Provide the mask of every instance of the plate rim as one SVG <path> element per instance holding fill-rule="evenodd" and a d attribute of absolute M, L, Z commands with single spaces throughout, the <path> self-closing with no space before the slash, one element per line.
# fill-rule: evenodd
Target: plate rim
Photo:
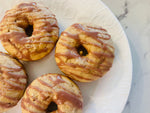
<path fill-rule="evenodd" d="M 105 10 L 108 10 L 112 15 L 115 20 L 121 29 L 122 33 L 123 31 L 124 38 L 125 38 L 127 42 L 127 46 L 129 51 L 128 52 L 130 56 L 129 55 L 130 60 L 130 64 L 131 68 L 130 67 L 131 71 L 130 69 L 131 73 L 129 74 L 131 74 L 130 79 L 130 84 L 128 88 L 128 95 L 126 95 L 126 98 L 123 105 L 125 106 L 122 106 L 120 113 L 123 112 L 124 109 L 126 105 L 127 101 L 129 98 L 129 97 L 131 90 L 132 83 L 133 73 L 133 63 L 132 56 L 131 47 L 128 39 L 126 33 L 123 28 L 120 22 L 111 10 L 102 0 L 98 0 L 100 3 L 101 4 L 107 9 Z"/>
<path fill-rule="evenodd" d="M 120 113 L 122 112 L 125 107 L 127 100 L 129 97 L 129 96 L 131 89 L 132 82 L 133 72 L 133 65 L 132 56 L 130 44 L 126 34 L 121 24 L 114 14 L 105 3 L 101 0 L 96 0 L 99 2 L 99 6 L 101 3 L 108 12 L 109 10 L 109 12 L 113 18 L 114 18 L 116 22 L 119 26 L 120 27 L 123 34 L 124 39 L 125 38 L 127 44 L 126 48 L 127 46 L 129 51 L 128 52 L 129 56 L 128 57 L 130 58 L 127 58 L 131 60 L 129 61 L 130 63 L 131 68 L 130 69 L 130 73 L 131 71 L 130 76 L 130 82 L 129 80 L 130 84 L 129 86 L 128 84 L 128 91 L 126 96 L 123 97 L 125 98 L 123 103 L 122 108 L 118 108 L 120 109 Z M 37 0 L 32 0 L 33 2 Z M 22 2 L 24 0 L 20 1 Z M 27 0 L 26 2 L 28 2 Z"/>

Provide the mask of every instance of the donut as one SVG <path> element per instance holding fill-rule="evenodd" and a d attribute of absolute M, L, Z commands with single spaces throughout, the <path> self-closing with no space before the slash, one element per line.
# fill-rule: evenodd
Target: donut
<path fill-rule="evenodd" d="M 28 87 L 26 90 L 21 102 L 22 113 L 82 113 L 82 106 L 83 102 L 81 93 L 77 85 L 72 81 L 65 76 L 58 74 L 53 74 L 49 73 L 51 74 L 46 74 L 41 76 L 33 81 Z"/>
<path fill-rule="evenodd" d="M 53 48 L 58 38 L 58 34 L 59 30 L 58 26 L 57 21 L 54 14 L 51 13 L 48 8 L 33 2 L 30 3 L 22 3 L 7 11 L 4 16 L 0 23 L 0 39 L 4 48 L 9 54 L 18 59 L 25 61 L 31 61 L 38 60 L 42 58 L 52 51 Z"/>
<path fill-rule="evenodd" d="M 26 87 L 27 81 L 27 77 L 23 67 L 22 64 L 11 56 L 7 54 L 0 52 L 0 112 L 4 112 L 8 110 L 16 105 L 23 95 L 24 91 Z"/>
<path fill-rule="evenodd" d="M 64 73 L 69 77 L 77 81 L 82 82 L 90 82 L 96 80 L 101 77 L 107 72 L 109 71 L 112 65 L 114 57 L 114 48 L 113 43 L 111 37 L 104 28 L 100 27 L 96 27 L 88 26 L 83 24 L 75 23 L 61 33 L 59 40 L 56 45 L 55 58 L 56 61 L 58 66 L 63 73 Z"/>

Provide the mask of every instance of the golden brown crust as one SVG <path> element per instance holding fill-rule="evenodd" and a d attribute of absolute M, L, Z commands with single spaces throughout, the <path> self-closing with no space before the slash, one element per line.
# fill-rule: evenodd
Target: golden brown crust
<path fill-rule="evenodd" d="M 104 75 L 111 67 L 113 62 L 114 56 L 114 49 L 111 37 L 107 32 L 106 30 L 100 27 L 93 27 L 80 24 L 74 24 L 68 28 L 63 32 L 62 32 L 58 42 L 56 46 L 55 57 L 57 64 L 61 70 L 63 72 L 73 79 L 82 82 L 90 82 L 96 80 Z"/>
<path fill-rule="evenodd" d="M 31 3 L 22 3 L 16 6 L 12 9 L 7 11 L 5 15 L 0 24 L 0 40 L 1 40 L 4 47 L 8 52 L 8 53 L 17 58 L 22 60 L 27 61 L 37 60 L 42 58 L 50 52 L 53 48 L 58 38 L 58 32 L 59 30 L 57 22 L 55 15 L 50 12 L 49 9 L 33 2 Z M 26 31 L 29 27 L 33 26 L 33 31 L 31 36 L 27 35 Z"/>
<path fill-rule="evenodd" d="M 0 52 L 0 111 L 2 112 L 6 111 L 12 107 L 16 105 L 23 95 L 24 91 L 26 87 L 27 81 L 27 77 L 25 72 L 21 64 L 15 59 L 10 56 L 10 55 Z"/>
<path fill-rule="evenodd" d="M 21 102 L 22 112 L 23 113 L 43 113 L 47 113 L 48 111 L 47 112 L 48 107 L 51 102 L 55 102 L 57 105 L 58 109 L 55 111 L 52 112 L 55 113 L 82 113 L 82 106 L 83 102 L 80 90 L 79 89 L 71 80 L 64 76 L 59 74 L 47 74 L 40 77 L 33 81 L 27 89 L 25 93 Z"/>

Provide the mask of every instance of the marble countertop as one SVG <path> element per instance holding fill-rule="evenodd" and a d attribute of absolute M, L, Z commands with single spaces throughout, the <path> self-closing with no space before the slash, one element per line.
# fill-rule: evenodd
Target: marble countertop
<path fill-rule="evenodd" d="M 123 112 L 121 113 L 150 113 L 150 106 L 149 108 L 150 102 L 150 53 L 150 12 L 149 14 L 150 6 L 150 0 L 102 0 L 111 10 L 116 16 L 120 22 L 124 29 L 127 35 L 131 49 L 133 62 L 133 76 L 132 85 L 129 97 Z"/>

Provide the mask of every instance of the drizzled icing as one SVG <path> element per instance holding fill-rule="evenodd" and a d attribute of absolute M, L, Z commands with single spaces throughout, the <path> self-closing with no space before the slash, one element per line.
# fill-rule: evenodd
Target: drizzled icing
<path fill-rule="evenodd" d="M 45 14 L 41 13 L 46 9 L 38 7 L 36 3 L 34 2 L 30 2 L 32 3 L 24 3 L 20 4 L 13 9 L 6 12 L 5 16 L 2 20 L 0 24 L 0 40 L 1 40 L 4 47 L 7 51 L 7 43 L 9 43 L 17 52 L 18 50 L 17 54 L 11 54 L 14 56 L 20 58 L 18 59 L 33 60 L 30 55 L 36 55 L 36 52 L 41 53 L 46 53 L 48 54 L 52 49 L 57 39 L 58 35 L 57 33 L 53 33 L 53 35 L 52 36 L 51 32 L 56 31 L 58 31 L 58 27 L 56 19 L 54 14 L 48 13 L 50 14 Z M 19 27 L 23 29 L 24 29 L 29 25 L 33 25 L 33 31 L 32 36 L 28 37 L 24 31 L 17 30 L 18 28 Z M 34 50 L 34 46 L 37 46 L 37 44 L 43 44 L 48 45 L 44 48 L 41 48 L 37 50 Z M 16 21 L 18 20 L 23 20 L 21 21 L 23 22 L 18 24 Z M 15 26 L 8 29 L 8 27 L 10 24 L 13 25 Z M 9 24 L 4 24 L 7 23 L 8 18 L 11 18 L 8 20 L 12 20 L 9 23 Z M 36 28 L 33 24 L 37 24 L 40 23 Z M 28 44 L 32 45 L 30 47 L 26 47 L 27 43 Z M 8 31 L 7 33 L 5 29 L 7 29 L 9 30 Z M 50 20 L 51 18 L 53 21 L 52 23 Z M 23 52 L 23 51 L 27 51 L 28 52 Z M 33 15 L 33 16 L 30 15 L 34 14 Z M 30 50 L 33 49 L 32 51 Z M 27 54 L 29 55 L 24 55 Z"/>
<path fill-rule="evenodd" d="M 97 27 L 85 26 L 81 24 L 74 24 L 69 28 L 71 29 L 75 29 L 76 32 L 72 32 L 68 30 L 69 31 L 66 30 L 62 32 L 59 40 L 57 46 L 63 47 L 63 48 L 68 50 L 64 52 L 57 52 L 57 48 L 56 47 L 55 59 L 56 57 L 56 62 L 58 61 L 57 65 L 59 66 L 61 70 L 69 76 L 74 79 L 78 78 L 77 80 L 81 81 L 79 80 L 91 81 L 93 80 L 93 76 L 95 76 L 94 79 L 96 79 L 102 76 L 103 76 L 103 74 L 109 70 L 112 65 L 112 63 L 114 56 L 114 49 L 112 45 L 110 45 L 104 41 L 109 41 L 111 37 L 107 32 L 106 30 L 100 27 Z M 85 56 L 80 56 L 76 48 L 79 45 L 81 45 L 86 48 L 88 52 L 89 53 Z M 87 46 L 87 45 L 98 49 L 103 51 L 99 52 L 93 51 L 88 49 Z M 83 74 L 81 75 L 79 75 L 74 72 L 71 72 L 71 69 L 64 69 L 68 67 L 68 68 L 72 68 L 74 70 L 78 71 Z M 89 38 L 94 41 L 84 40 L 82 39 L 83 36 L 85 36 Z M 68 59 L 74 59 L 74 62 L 67 62 L 64 59 L 70 60 Z M 82 64 L 77 60 L 82 60 L 83 62 L 88 63 L 88 65 L 84 64 Z M 99 60 L 97 61 L 93 61 L 90 56 L 91 56 Z M 87 77 L 83 75 L 86 74 L 90 75 L 90 77 Z M 111 61 L 111 62 L 108 60 L 106 59 L 110 59 Z M 106 62 L 103 64 L 104 60 Z M 69 40 L 72 39 L 71 41 Z"/>
<path fill-rule="evenodd" d="M 58 104 L 63 104 L 67 101 L 71 102 L 73 105 L 74 106 L 80 109 L 82 108 L 82 102 L 75 96 L 70 94 L 63 91 L 61 91 L 57 93 L 57 104 L 60 105 Z"/>
<path fill-rule="evenodd" d="M 15 106 L 20 99 L 23 91 L 24 91 L 27 83 L 26 81 L 27 77 L 22 66 L 23 65 L 18 64 L 16 60 L 12 58 L 8 55 L 1 52 L 0 51 L 0 56 L 1 60 L 3 57 L 4 59 L 7 58 L 8 60 L 4 62 L 6 63 L 0 62 L 0 97 L 2 98 L 6 98 L 7 100 L 7 102 L 5 102 L 1 100 L 0 101 L 0 109 L 3 108 L 9 108 Z M 15 94 L 15 97 L 12 93 L 12 95 L 8 95 L 8 92 L 14 93 L 17 92 L 17 94 Z M 13 65 L 13 66 L 8 65 L 10 64 Z"/>
<path fill-rule="evenodd" d="M 69 85 L 70 79 L 69 81 L 63 78 L 62 77 L 61 75 L 57 74 L 46 74 L 48 75 L 44 75 L 35 80 L 27 89 L 25 93 L 25 97 L 23 97 L 21 104 L 23 109 L 26 111 L 29 111 L 31 113 L 36 111 L 28 109 L 27 105 L 31 105 L 32 106 L 38 110 L 45 112 L 48 106 L 47 102 L 49 102 L 49 105 L 51 101 L 55 102 L 58 106 L 58 109 L 59 113 L 63 113 L 61 109 L 59 107 L 59 105 L 66 104 L 69 106 L 72 107 L 75 107 L 77 109 L 82 109 L 82 104 L 81 94 L 77 94 L 65 88 L 62 84 L 65 84 L 70 87 Z M 42 97 L 42 100 L 37 98 L 36 97 L 34 101 L 31 100 L 34 98 L 31 94 L 32 91 L 36 91 L 40 96 L 41 99 Z M 38 87 L 37 88 L 36 84 L 38 84 L 43 87 Z M 41 88 L 44 87 L 49 89 L 47 90 Z M 71 103 L 71 106 L 70 105 L 70 104 L 67 104 L 68 102 Z M 44 80 L 45 76 L 47 80 Z M 37 101 L 40 104 L 36 104 Z M 49 93 L 49 97 L 48 95 Z M 43 102 L 44 101 L 46 102 Z"/>

